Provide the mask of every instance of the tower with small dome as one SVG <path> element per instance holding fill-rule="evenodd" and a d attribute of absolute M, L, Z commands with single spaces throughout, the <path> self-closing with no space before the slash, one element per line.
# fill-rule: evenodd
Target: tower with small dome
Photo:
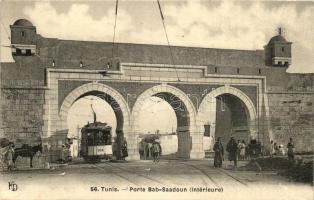
<path fill-rule="evenodd" d="M 291 64 L 291 44 L 293 43 L 288 41 L 283 37 L 282 28 L 278 28 L 278 35 L 272 37 L 268 43 L 264 48 L 265 48 L 265 61 L 267 66 L 287 67 Z"/>
<path fill-rule="evenodd" d="M 10 26 L 11 32 L 11 38 L 12 54 L 15 56 L 31 56 L 35 54 L 36 52 L 36 27 L 29 21 L 25 19 L 19 19 L 13 23 L 14 24 Z"/>

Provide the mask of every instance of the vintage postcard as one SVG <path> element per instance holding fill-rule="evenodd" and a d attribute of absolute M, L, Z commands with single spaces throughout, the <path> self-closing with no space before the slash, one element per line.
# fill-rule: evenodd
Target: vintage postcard
<path fill-rule="evenodd" d="M 172 0 L 18 1 L 1 0 L 0 5 L 0 101 L 0 200 L 18 200 L 153 199 L 167 199 L 276 200 L 313 200 L 314 72 L 314 1 L 222 1 L 210 0 L 180 1 Z"/>

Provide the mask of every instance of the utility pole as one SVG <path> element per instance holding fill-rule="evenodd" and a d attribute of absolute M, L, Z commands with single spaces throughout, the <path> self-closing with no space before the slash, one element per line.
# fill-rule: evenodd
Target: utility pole
<path fill-rule="evenodd" d="M 77 126 L 77 152 L 78 150 L 77 154 L 78 158 L 80 156 L 81 146 L 81 139 L 80 128 L 78 124 Z"/>
<path fill-rule="evenodd" d="M 3 122 L 2 117 L 2 103 L 3 105 L 2 101 L 3 103 L 2 96 L 2 67 L 0 62 L 0 137 L 3 138 L 4 138 Z"/>

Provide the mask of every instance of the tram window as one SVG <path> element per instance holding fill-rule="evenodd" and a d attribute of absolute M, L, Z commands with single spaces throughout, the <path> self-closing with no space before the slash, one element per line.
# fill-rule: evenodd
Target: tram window
<path fill-rule="evenodd" d="M 103 145 L 105 141 L 105 139 L 103 134 L 100 130 L 98 133 L 98 143 L 99 145 Z"/>
<path fill-rule="evenodd" d="M 105 145 L 110 145 L 111 143 L 111 135 L 106 133 L 104 136 L 105 138 Z"/>
<path fill-rule="evenodd" d="M 100 131 L 98 131 L 94 133 L 94 145 L 103 145 L 104 143 L 104 137 L 102 132 Z"/>
<path fill-rule="evenodd" d="M 94 145 L 94 137 L 92 136 L 95 136 L 91 133 L 89 133 L 87 137 L 87 145 L 91 146 Z"/>

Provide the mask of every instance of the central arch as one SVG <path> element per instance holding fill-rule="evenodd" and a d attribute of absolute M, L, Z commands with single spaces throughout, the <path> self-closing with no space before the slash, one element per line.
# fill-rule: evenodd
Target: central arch
<path fill-rule="evenodd" d="M 137 138 L 140 131 L 140 123 L 139 116 L 141 109 L 144 104 L 146 100 L 153 96 L 156 96 L 162 98 L 169 103 L 174 110 L 176 114 L 177 118 L 178 146 L 178 156 L 186 158 L 195 158 L 202 157 L 202 152 L 200 152 L 202 149 L 202 143 L 199 142 L 198 137 L 198 133 L 196 130 L 196 111 L 194 106 L 192 102 L 188 96 L 182 91 L 175 87 L 165 84 L 161 84 L 148 89 L 141 94 L 137 99 L 133 107 L 132 111 L 131 124 L 133 135 Z"/>

